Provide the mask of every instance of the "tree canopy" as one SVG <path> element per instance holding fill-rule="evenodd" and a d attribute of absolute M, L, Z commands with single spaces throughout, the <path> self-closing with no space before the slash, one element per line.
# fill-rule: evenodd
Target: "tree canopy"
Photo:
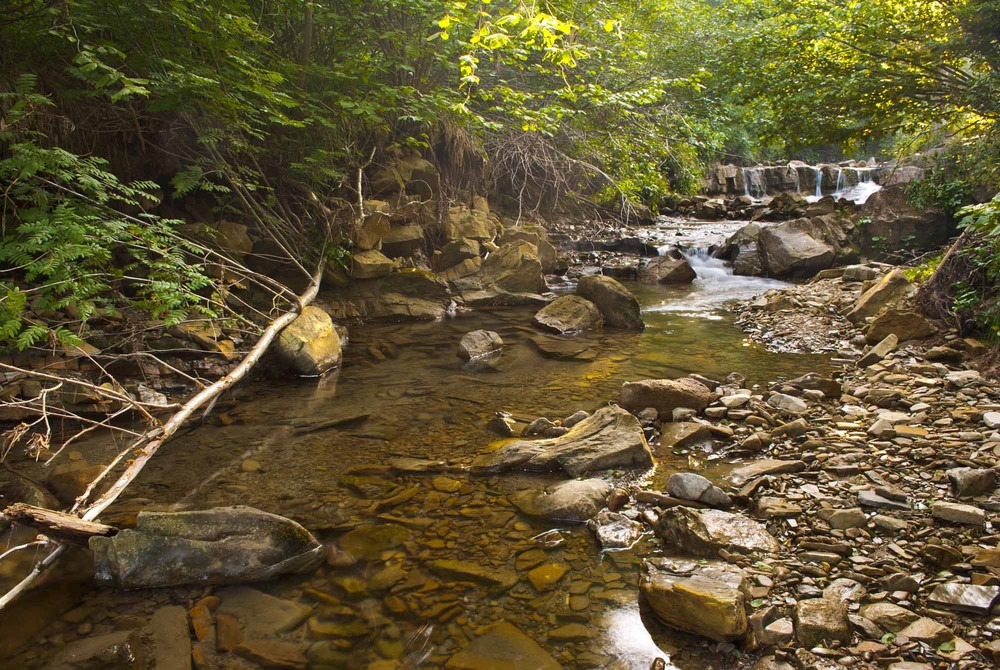
<path fill-rule="evenodd" d="M 995 185 L 1000 3 L 984 1 L 680 0 L 168 0 L 15 0 L 0 20 L 0 173 L 17 184 L 3 194 L 4 262 L 21 269 L 0 275 L 7 296 L 0 309 L 0 336 L 9 341 L 26 333 L 19 284 L 28 281 L 55 306 L 67 272 L 95 278 L 79 295 L 102 295 L 155 248 L 165 277 L 195 273 L 188 285 L 199 292 L 197 253 L 171 241 L 190 201 L 206 202 L 213 211 L 275 229 L 288 248 L 303 257 L 316 254 L 337 223 L 329 221 L 338 204 L 350 204 L 366 189 L 357 172 L 399 149 L 419 150 L 439 164 L 447 188 L 472 188 L 536 208 L 559 202 L 589 207 L 657 206 L 673 194 L 697 192 L 705 169 L 715 161 L 892 155 L 945 145 L 958 148 L 975 180 Z M 171 280 L 148 277 L 147 303 L 158 314 L 177 314 L 195 306 L 210 310 L 211 301 L 166 290 Z M 54 235 L 55 228 L 72 230 L 106 250 L 124 246 L 131 261 L 89 251 L 72 235 Z M 89 298 L 78 306 L 83 320 L 96 304 Z"/>

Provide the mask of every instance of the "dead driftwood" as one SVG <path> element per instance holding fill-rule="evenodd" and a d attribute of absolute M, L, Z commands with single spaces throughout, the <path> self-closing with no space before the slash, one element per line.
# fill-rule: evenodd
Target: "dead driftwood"
<path fill-rule="evenodd" d="M 3 510 L 3 516 L 12 523 L 30 527 L 53 540 L 87 546 L 90 538 L 94 536 L 111 537 L 119 531 L 115 527 L 91 521 L 86 521 L 75 515 L 17 502 Z"/>
<path fill-rule="evenodd" d="M 161 447 L 202 407 L 210 403 L 245 377 L 260 360 L 284 328 L 297 318 L 303 309 L 313 301 L 318 293 L 323 272 L 322 265 L 312 277 L 309 286 L 288 311 L 271 322 L 251 350 L 231 372 L 200 391 L 188 400 L 163 424 L 139 436 L 110 463 L 77 500 L 69 514 L 85 522 L 92 522 L 125 491 L 126 487 L 136 478 Z M 0 610 L 12 603 L 30 587 L 66 550 L 68 539 L 56 537 L 40 531 L 50 538 L 40 546 L 53 547 L 50 552 L 37 562 L 30 573 L 0 598 Z M 92 504 L 86 505 L 87 501 L 103 480 L 121 463 L 127 459 L 131 461 L 119 478 Z M 65 528 L 67 523 L 64 519 L 60 528 Z"/>

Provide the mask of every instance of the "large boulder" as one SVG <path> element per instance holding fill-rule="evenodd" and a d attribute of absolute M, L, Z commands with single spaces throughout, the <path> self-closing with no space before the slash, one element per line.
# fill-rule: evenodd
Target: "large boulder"
<path fill-rule="evenodd" d="M 634 295 L 618 281 L 610 277 L 599 275 L 582 277 L 578 282 L 577 295 L 595 304 L 602 315 L 606 326 L 631 330 L 643 330 L 645 325 L 641 318 L 639 304 Z"/>
<path fill-rule="evenodd" d="M 778 552 L 779 544 L 763 525 L 740 514 L 713 509 L 698 510 L 685 507 L 675 507 L 667 510 L 657 520 L 655 532 L 669 546 L 695 555 L 711 558 L 718 556 L 720 550 L 748 554 Z"/>
<path fill-rule="evenodd" d="M 572 477 L 612 468 L 648 468 L 653 464 L 652 455 L 638 420 L 628 412 L 616 406 L 610 406 L 601 409 L 574 426 L 565 434 L 559 437 L 539 440 L 519 440 L 500 443 L 486 453 L 476 458 L 471 467 L 480 472 L 502 472 L 516 469 L 546 472 L 561 472 Z"/>
<path fill-rule="evenodd" d="M 891 308 L 883 312 L 872 321 L 865 333 L 866 340 L 870 345 L 883 340 L 890 334 L 896 335 L 899 342 L 928 338 L 937 332 L 936 326 L 925 317 L 911 310 Z"/>
<path fill-rule="evenodd" d="M 547 290 L 541 263 L 536 248 L 526 241 L 520 240 L 503 245 L 489 255 L 483 264 L 484 283 L 492 284 L 499 288 L 512 292 L 541 293 Z"/>
<path fill-rule="evenodd" d="M 750 223 L 740 229 L 729 238 L 725 242 L 716 254 L 721 258 L 727 259 L 732 262 L 734 274 L 744 276 L 760 276 L 764 274 L 764 267 L 759 248 L 759 239 L 763 228 L 755 223 Z"/>
<path fill-rule="evenodd" d="M 314 306 L 307 306 L 297 318 L 282 331 L 278 338 L 277 351 L 280 358 L 297 374 L 304 376 L 318 376 L 339 365 L 342 358 L 341 340 L 329 315 L 321 308 Z"/>
<path fill-rule="evenodd" d="M 851 309 L 845 316 L 851 322 L 857 324 L 863 323 L 867 318 L 877 316 L 886 310 L 897 305 L 916 291 L 912 283 L 907 279 L 902 270 L 897 268 L 885 275 L 862 295 Z"/>
<path fill-rule="evenodd" d="M 351 276 L 355 279 L 375 279 L 384 277 L 390 274 L 394 266 L 393 261 L 377 250 L 373 249 L 352 254 L 351 261 Z"/>
<path fill-rule="evenodd" d="M 814 223 L 815 219 L 800 218 L 765 228 L 761 231 L 758 242 L 763 264 L 769 276 L 785 278 L 801 278 L 810 277 L 822 270 L 832 266 L 837 255 L 836 250 L 823 236 L 823 230 Z"/>
<path fill-rule="evenodd" d="M 412 224 L 401 226 L 393 226 L 383 237 L 381 243 L 381 253 L 390 258 L 408 258 L 424 247 L 424 230 L 420 225 Z"/>
<path fill-rule="evenodd" d="M 450 287 L 446 280 L 428 271 L 408 268 L 377 280 L 352 283 L 343 290 L 335 293 L 329 292 L 323 295 L 323 307 L 337 319 L 422 320 L 435 320 L 445 317 L 454 306 Z"/>
<path fill-rule="evenodd" d="M 529 489 L 518 492 L 511 496 L 511 502 L 526 515 L 561 521 L 584 522 L 595 516 L 604 506 L 607 498 L 612 489 L 611 485 L 600 479 L 570 480 L 542 489 Z"/>
<path fill-rule="evenodd" d="M 354 233 L 355 245 L 362 251 L 380 248 L 382 239 L 390 230 L 390 217 L 392 213 L 391 205 L 385 201 L 370 199 L 364 202 L 364 215 L 358 223 Z"/>
<path fill-rule="evenodd" d="M 931 207 L 915 207 L 909 200 L 905 185 L 888 185 L 869 197 L 860 211 L 868 222 L 859 229 L 859 242 L 863 252 L 870 256 L 878 257 L 902 250 L 930 249 L 944 244 L 954 232 L 954 226 L 942 212 Z"/>
<path fill-rule="evenodd" d="M 557 250 L 548 239 L 547 231 L 541 225 L 527 224 L 517 225 L 505 219 L 505 228 L 499 242 L 502 245 L 518 241 L 525 241 L 535 246 L 542 265 L 543 273 L 552 273 L 566 268 L 565 261 L 560 260 Z"/>
<path fill-rule="evenodd" d="M 92 537 L 89 544 L 94 556 L 96 581 L 119 588 L 144 588 L 190 584 L 227 584 L 269 580 L 281 575 L 308 572 L 322 562 L 324 547 L 305 529 L 294 521 L 249 507 L 237 506 L 190 512 L 139 512 L 135 529 L 125 529 L 111 537 Z"/>
<path fill-rule="evenodd" d="M 696 273 L 687 260 L 683 258 L 678 259 L 668 256 L 661 256 L 652 259 L 640 266 L 638 273 L 638 281 L 663 284 L 691 284 L 696 277 Z"/>
<path fill-rule="evenodd" d="M 703 410 L 718 397 L 704 384 L 690 378 L 683 378 L 678 380 L 660 379 L 651 379 L 625 383 L 620 390 L 619 404 L 626 409 L 637 412 L 650 406 L 656 409 L 661 420 L 671 420 L 674 409 L 687 408 L 699 411 Z"/>
<path fill-rule="evenodd" d="M 440 254 L 435 254 L 432 260 L 433 269 L 439 272 L 445 271 L 456 266 L 470 259 L 479 258 L 481 250 L 480 243 L 474 239 L 462 238 L 463 239 L 453 240 L 445 244 L 441 249 Z"/>
<path fill-rule="evenodd" d="M 746 604 L 751 585 L 748 575 L 740 568 L 718 561 L 697 561 L 656 558 L 643 561 L 639 584 L 640 591 L 658 619 L 667 626 L 706 637 L 715 641 L 724 642 L 739 640 L 746 634 L 748 627 Z"/>
<path fill-rule="evenodd" d="M 595 304 L 579 296 L 573 295 L 560 297 L 537 312 L 532 320 L 534 324 L 547 330 L 559 333 L 573 333 L 599 329 L 603 326 L 604 320 L 600 311 Z"/>
<path fill-rule="evenodd" d="M 481 209 L 473 209 L 463 205 L 453 205 L 449 209 L 443 222 L 443 232 L 445 237 L 450 240 L 456 240 L 464 238 L 474 239 L 480 242 L 491 242 L 500 234 L 501 225 L 496 218 L 490 216 L 489 212 Z"/>

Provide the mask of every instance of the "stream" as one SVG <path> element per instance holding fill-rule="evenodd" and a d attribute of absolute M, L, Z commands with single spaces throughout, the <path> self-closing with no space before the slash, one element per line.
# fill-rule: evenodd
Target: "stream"
<path fill-rule="evenodd" d="M 727 305 L 782 284 L 771 280 L 735 276 L 718 261 L 693 251 L 690 256 L 699 278 L 688 287 L 629 284 L 641 303 L 647 327 L 643 333 L 609 331 L 580 338 L 597 352 L 593 361 L 559 361 L 542 357 L 532 342 L 531 309 L 508 308 L 477 312 L 434 323 L 369 324 L 352 328 L 342 368 L 324 380 L 259 381 L 240 387 L 214 420 L 179 438 L 160 454 L 108 517 L 125 518 L 139 509 L 199 508 L 243 503 L 293 518 L 330 543 L 353 529 L 354 545 L 362 548 L 359 564 L 348 568 L 324 566 L 315 573 L 256 586 L 269 594 L 319 602 L 319 612 L 343 624 L 345 632 L 322 649 L 330 665 L 363 668 L 376 659 L 400 659 L 400 667 L 440 667 L 485 625 L 505 619 L 539 643 L 565 667 L 648 669 L 654 658 L 665 657 L 676 668 L 726 667 L 718 644 L 666 630 L 639 611 L 636 579 L 641 558 L 662 552 L 650 534 L 629 550 L 601 553 L 586 527 L 561 526 L 552 534 L 552 524 L 522 516 L 507 502 L 508 493 L 552 479 L 525 475 L 478 477 L 465 474 L 461 467 L 498 438 L 486 425 L 499 409 L 527 419 L 542 416 L 557 419 L 616 400 L 622 382 L 697 373 L 717 379 L 738 371 L 752 384 L 830 368 L 825 356 L 772 353 L 748 341 L 734 324 Z M 134 625 L 164 603 L 189 604 L 204 591 L 195 587 L 118 593 L 88 590 L 79 606 L 38 633 L 14 667 L 41 667 L 57 648 L 80 637 Z M 425 563 L 439 559 L 462 560 L 490 570 L 516 570 L 520 581 L 502 595 L 436 578 Z M 716 479 L 732 465 L 701 444 L 687 453 L 654 453 L 659 465 L 646 476 L 656 488 L 674 471 L 694 469 Z M 468 370 L 455 353 L 462 334 L 479 328 L 498 331 L 506 346 L 494 371 Z M 663 242 L 705 247 L 735 222 L 695 225 L 685 221 L 685 230 L 661 226 L 650 234 Z M 539 592 L 525 577 L 541 549 L 545 561 L 569 567 L 565 576 L 550 590 Z M 400 474 L 386 465 L 399 457 L 447 462 L 442 472 Z M 583 624 L 588 633 L 551 640 L 549 632 L 570 623 Z M 376 502 L 395 496 L 401 502 L 384 508 Z M 234 667 L 255 667 L 229 655 Z M 632 476 L 613 472 L 615 482 Z"/>

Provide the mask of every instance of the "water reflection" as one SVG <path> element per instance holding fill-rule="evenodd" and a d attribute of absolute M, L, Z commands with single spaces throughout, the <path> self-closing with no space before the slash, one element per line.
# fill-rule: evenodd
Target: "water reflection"
<path fill-rule="evenodd" d="M 618 660 L 622 670 L 648 670 L 655 659 L 661 658 L 667 661 L 667 670 L 680 670 L 670 663 L 670 655 L 658 646 L 644 624 L 637 603 L 607 612 L 601 622 L 601 626 L 606 632 L 604 641 L 610 654 Z"/>

